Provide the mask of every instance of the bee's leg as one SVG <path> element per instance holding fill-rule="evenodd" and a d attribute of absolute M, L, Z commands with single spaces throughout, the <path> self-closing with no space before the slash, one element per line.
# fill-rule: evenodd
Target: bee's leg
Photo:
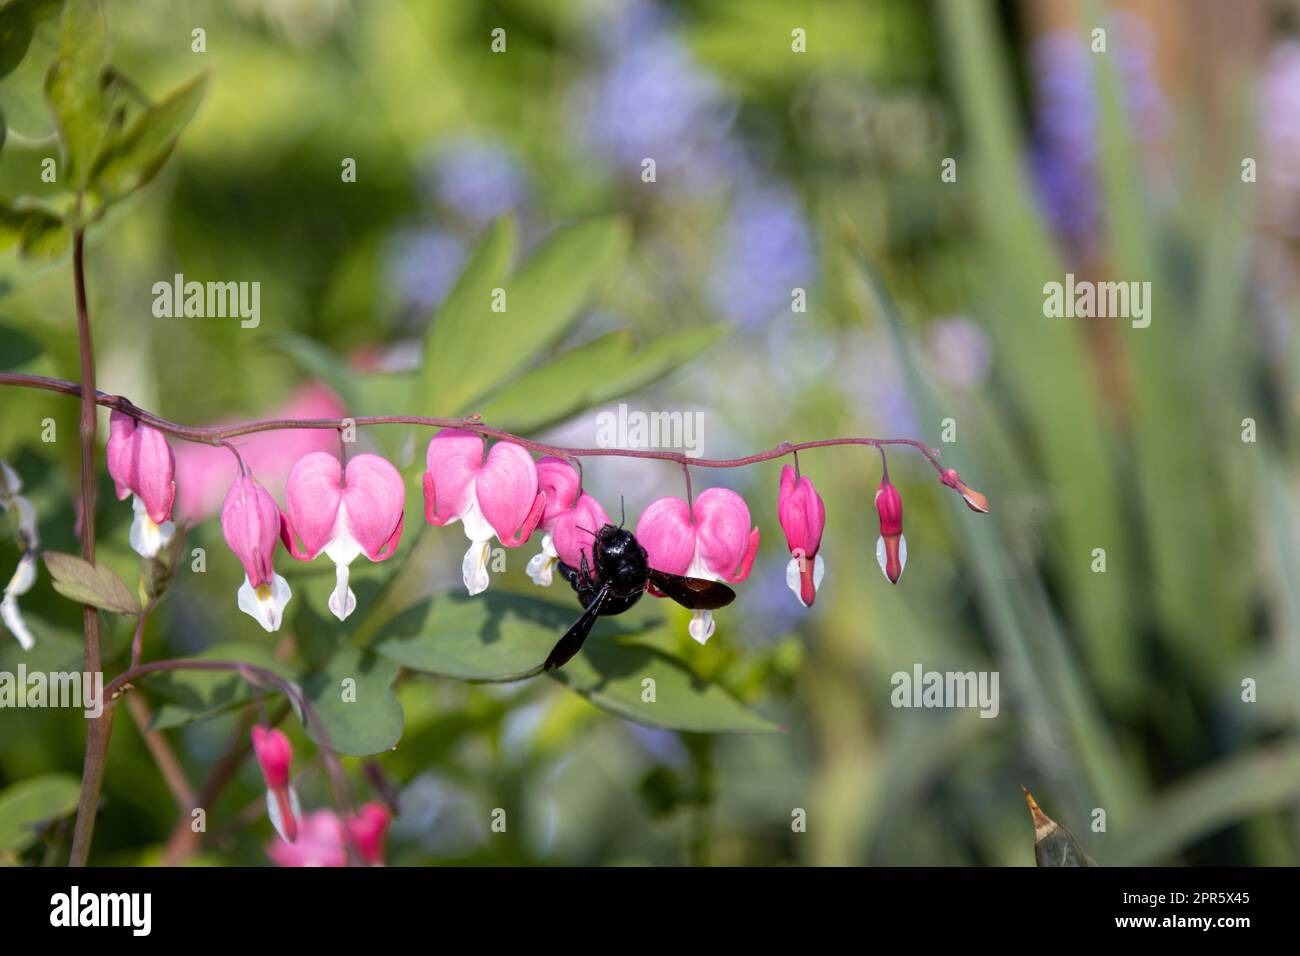
<path fill-rule="evenodd" d="M 556 569 L 559 573 L 571 586 L 575 592 L 581 592 L 582 588 L 582 579 L 580 578 L 578 569 L 561 561 L 557 561 Z"/>

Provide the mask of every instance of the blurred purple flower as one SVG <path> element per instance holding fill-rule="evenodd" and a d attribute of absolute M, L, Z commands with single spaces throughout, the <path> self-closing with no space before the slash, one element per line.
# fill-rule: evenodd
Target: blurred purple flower
<path fill-rule="evenodd" d="M 1031 67 L 1036 98 L 1035 129 L 1029 160 L 1045 213 L 1053 229 L 1086 256 L 1092 253 L 1100 231 L 1102 213 L 1097 168 L 1100 144 L 1099 113 L 1091 51 L 1088 38 L 1073 32 L 1054 32 L 1037 39 L 1031 51 Z M 1117 55 L 1116 63 L 1131 135 L 1141 144 L 1155 144 L 1165 137 L 1169 121 L 1166 101 L 1154 77 L 1150 30 L 1139 17 L 1115 12 L 1108 27 L 1108 41 Z"/>
<path fill-rule="evenodd" d="M 808 290 L 817 278 L 817 265 L 811 233 L 797 197 L 784 186 L 743 187 L 735 199 L 721 235 L 721 242 L 709 288 L 710 299 L 714 307 L 733 322 L 751 327 L 763 324 L 781 312 L 790 310 L 793 290 L 798 287 Z"/>
<path fill-rule="evenodd" d="M 528 199 L 529 190 L 526 172 L 506 149 L 493 143 L 473 137 L 462 137 L 445 142 L 438 147 L 430 168 L 427 185 L 436 201 L 446 206 L 475 229 L 480 229 L 498 216 L 521 209 Z"/>
<path fill-rule="evenodd" d="M 467 258 L 467 252 L 462 241 L 454 235 L 435 228 L 404 227 L 390 238 L 387 260 L 387 279 L 401 306 L 423 314 L 440 304 L 458 277 Z"/>
<path fill-rule="evenodd" d="M 723 91 L 714 74 L 701 67 L 690 53 L 670 32 L 666 17 L 653 5 L 633 2 L 598 28 L 605 62 L 592 80 L 578 89 L 576 111 L 582 118 L 582 132 L 592 148 L 621 169 L 640 172 L 643 160 L 653 158 L 658 182 L 696 192 L 719 188 L 727 181 L 727 173 L 740 159 L 739 146 L 730 140 L 729 130 L 736 111 L 735 99 Z"/>
<path fill-rule="evenodd" d="M 1260 205 L 1267 222 L 1287 236 L 1300 234 L 1300 41 L 1286 40 L 1274 45 L 1260 79 L 1257 98 L 1263 157 L 1260 167 L 1260 176 L 1268 198 Z"/>

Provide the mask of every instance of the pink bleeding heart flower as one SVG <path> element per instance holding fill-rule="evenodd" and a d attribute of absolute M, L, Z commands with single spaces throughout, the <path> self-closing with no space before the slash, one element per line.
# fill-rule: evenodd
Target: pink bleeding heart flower
<path fill-rule="evenodd" d="M 458 429 L 443 429 L 430 440 L 426 456 L 427 470 L 424 475 L 425 515 L 427 522 L 438 527 L 460 520 L 471 544 L 462 563 L 463 580 L 470 595 L 481 593 L 489 584 L 488 568 L 489 544 L 494 534 L 504 547 L 517 547 L 526 541 L 541 520 L 546 508 L 547 495 L 538 489 L 538 472 L 530 453 L 520 445 L 506 441 L 497 441 L 484 457 L 485 440 L 478 434 Z"/>
<path fill-rule="evenodd" d="M 286 511 L 282 525 L 282 536 L 287 549 L 298 560 L 313 560 L 323 552 L 336 564 L 336 586 L 328 601 L 329 610 L 340 620 L 345 620 L 357 606 L 355 596 L 348 584 L 350 563 L 363 553 L 372 561 L 382 561 L 394 554 L 403 530 L 405 489 L 400 473 L 390 462 L 375 454 L 360 454 L 350 460 L 345 470 L 334 456 L 322 451 L 306 455 L 293 466 L 286 483 Z M 297 547 L 295 536 L 301 539 L 302 547 Z"/>
<path fill-rule="evenodd" d="M 297 821 L 301 811 L 297 793 L 291 785 L 289 773 L 292 757 L 292 748 L 286 735 L 280 730 L 257 725 L 252 728 L 252 739 L 254 750 L 268 787 L 267 796 L 268 815 L 276 830 L 285 841 L 292 843 L 296 841 L 298 830 Z"/>
<path fill-rule="evenodd" d="M 538 586 L 550 586 L 553 579 L 553 570 L 557 562 L 562 561 L 571 567 L 580 568 L 584 554 L 589 566 L 594 564 L 591 552 L 594 535 L 609 520 L 602 506 L 591 496 L 581 491 L 579 474 L 572 464 L 560 458 L 548 456 L 541 459 L 536 464 L 539 488 L 545 496 L 545 508 L 539 526 L 543 533 L 541 551 L 529 560 L 525 571 Z"/>
<path fill-rule="evenodd" d="M 883 573 L 890 582 L 896 584 L 904 569 L 907 558 L 907 547 L 905 538 L 902 533 L 902 507 L 901 496 L 886 474 L 882 478 L 875 497 L 875 502 L 880 522 L 880 536 L 877 542 L 877 559 Z"/>
<path fill-rule="evenodd" d="M 238 592 L 238 607 L 253 617 L 269 632 L 279 629 L 284 608 L 293 595 L 286 580 L 273 572 L 273 556 L 280 533 L 281 518 L 279 508 L 268 492 L 250 475 L 240 474 L 228 491 L 221 513 L 221 525 L 224 538 L 245 569 L 246 579 Z"/>
<path fill-rule="evenodd" d="M 275 840 L 267 849 L 268 855 L 278 865 L 284 867 L 345 867 L 348 861 L 343 822 L 332 810 L 322 809 L 305 815 L 301 818 L 296 841 L 291 843 L 281 839 Z"/>
<path fill-rule="evenodd" d="M 381 804 L 372 801 L 365 804 L 347 823 L 348 830 L 363 862 L 369 865 L 376 866 L 383 864 L 387 831 L 391 819 L 388 810 Z"/>
<path fill-rule="evenodd" d="M 749 509 L 739 494 L 726 488 L 710 488 L 697 497 L 693 508 L 680 498 L 667 497 L 656 500 L 643 513 L 637 525 L 636 537 L 646 549 L 651 567 L 668 573 L 736 583 L 749 575 L 759 542 L 759 530 L 751 525 Z M 693 615 L 688 630 L 692 638 L 702 644 L 712 636 L 715 626 L 711 611 L 697 611 Z"/>
<path fill-rule="evenodd" d="M 805 607 L 811 606 L 824 575 L 825 563 L 819 551 L 825 523 L 825 504 L 807 476 L 797 476 L 794 468 L 787 464 L 781 471 L 778 510 L 778 516 L 792 556 L 787 568 L 786 578 L 788 586 Z"/>
<path fill-rule="evenodd" d="M 174 456 L 162 432 L 152 426 L 140 422 L 124 412 L 115 409 L 110 416 L 110 435 L 107 445 L 107 467 L 115 483 L 118 500 L 125 500 L 129 495 L 133 496 L 134 517 L 129 534 L 130 546 L 143 557 L 153 558 L 174 534 L 175 526 L 172 515 L 176 493 Z"/>

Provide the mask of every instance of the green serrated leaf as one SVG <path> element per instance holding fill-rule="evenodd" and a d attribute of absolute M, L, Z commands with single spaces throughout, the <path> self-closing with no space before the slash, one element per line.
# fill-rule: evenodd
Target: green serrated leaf
<path fill-rule="evenodd" d="M 399 668 L 394 662 L 366 649 L 346 648 L 334 657 L 324 669 L 308 676 L 302 682 L 303 691 L 324 727 L 332 747 L 340 753 L 356 756 L 367 756 L 391 749 L 401 737 L 404 719 L 402 707 L 391 687 Z M 308 724 L 308 730 L 315 740 L 315 731 Z"/>
<path fill-rule="evenodd" d="M 1027 788 L 1024 793 L 1034 827 L 1034 850 L 1036 865 L 1040 867 L 1086 867 L 1095 865 L 1088 857 L 1077 840 L 1070 831 L 1043 813 Z"/>
<path fill-rule="evenodd" d="M 419 393 L 422 408 L 436 410 L 436 414 L 450 416 L 463 409 L 468 400 L 484 388 L 481 375 L 474 370 L 476 351 L 490 325 L 492 289 L 503 286 L 514 258 L 517 242 L 516 229 L 512 219 L 501 219 L 488 228 L 459 278 L 431 323 L 425 335 Z"/>
<path fill-rule="evenodd" d="M 43 774 L 17 783 L 0 792 L 0 852 L 21 853 L 37 842 L 42 825 L 69 815 L 76 809 L 81 785 L 75 777 L 65 774 Z"/>
<path fill-rule="evenodd" d="M 376 651 L 408 669 L 467 681 L 494 682 L 514 680 L 535 673 L 557 640 L 580 614 L 580 608 L 502 591 L 490 591 L 476 597 L 453 592 L 419 604 L 396 616 L 381 629 L 381 638 L 373 645 Z M 601 638 L 634 631 L 617 622 L 601 620 Z"/>
<path fill-rule="evenodd" d="M 145 185 L 154 177 L 173 149 L 179 137 L 196 113 L 205 93 L 207 82 L 207 74 L 200 74 L 159 102 L 146 108 L 122 131 L 108 138 L 96 155 L 89 180 L 105 205 L 116 201 Z"/>
<path fill-rule="evenodd" d="M 44 562 L 52 577 L 55 590 L 74 601 L 123 614 L 138 614 L 140 610 L 139 600 L 112 570 L 101 564 L 90 564 L 80 557 L 60 552 L 47 551 L 43 553 Z"/>
<path fill-rule="evenodd" d="M 615 640 L 589 640 L 580 653 L 562 668 L 548 673 L 553 679 L 585 697 L 596 706 L 621 717 L 656 728 L 705 733 L 778 732 L 781 728 L 747 708 L 722 688 L 699 678 L 682 662 L 654 648 Z"/>
<path fill-rule="evenodd" d="M 600 403 L 629 394 L 650 384 L 679 367 L 721 339 L 727 330 L 723 325 L 711 325 L 666 335 L 634 352 L 632 334 L 622 330 L 609 333 L 584 345 L 568 351 L 521 375 L 479 409 L 484 419 L 497 427 L 517 431 L 530 431 L 546 427 Z"/>
<path fill-rule="evenodd" d="M 107 62 L 107 30 L 101 4 L 96 0 L 66 0 L 59 26 L 57 55 L 46 77 L 45 92 L 54 114 L 65 153 L 65 178 L 78 189 L 84 189 L 89 180 L 95 157 L 106 139 L 110 121 L 110 104 L 104 90 L 102 74 Z"/>
<path fill-rule="evenodd" d="M 149 692 L 163 699 L 155 712 L 151 727 L 155 729 L 165 729 L 207 719 L 249 702 L 258 694 L 279 694 L 275 688 L 256 690 L 239 673 L 232 671 L 176 670 L 157 673 L 147 678 Z M 291 669 L 275 658 L 269 645 L 246 642 L 231 642 L 215 645 L 190 659 L 197 660 L 221 660 L 238 661 L 269 670 L 287 679 L 293 676 Z"/>

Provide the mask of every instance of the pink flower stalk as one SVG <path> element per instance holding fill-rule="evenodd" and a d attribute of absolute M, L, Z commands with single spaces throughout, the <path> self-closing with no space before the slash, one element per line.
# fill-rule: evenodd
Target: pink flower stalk
<path fill-rule="evenodd" d="M 275 840 L 267 849 L 268 855 L 278 865 L 284 867 L 345 867 L 348 861 L 343 824 L 333 810 L 323 809 L 304 815 L 300 821 L 297 839 L 291 843 L 281 839 Z"/>
<path fill-rule="evenodd" d="M 122 411 L 114 410 L 110 417 L 110 435 L 107 445 L 107 467 L 115 483 L 118 500 L 125 500 L 129 495 L 133 496 L 134 517 L 129 534 L 130 545 L 141 556 L 152 559 L 176 531 L 172 513 L 176 492 L 174 457 L 163 433 L 152 426 L 141 423 Z"/>
<path fill-rule="evenodd" d="M 273 572 L 273 557 L 280 530 L 281 519 L 278 507 L 270 495 L 251 475 L 241 474 L 230 487 L 221 512 L 221 525 L 224 538 L 245 569 L 246 579 L 238 592 L 238 606 L 261 624 L 266 631 L 273 632 L 279 628 L 284 608 L 293 595 L 286 580 Z"/>
<path fill-rule="evenodd" d="M 425 515 L 428 522 L 438 527 L 460 520 L 471 543 L 462 563 L 463 580 L 470 595 L 481 593 L 489 584 L 488 568 L 489 544 L 494 534 L 504 547 L 517 547 L 525 542 L 541 520 L 546 507 L 546 494 L 538 490 L 538 471 L 530 454 L 520 445 L 506 441 L 497 441 L 484 458 L 485 440 L 475 433 L 456 429 L 443 429 L 430 440 L 426 456 L 427 470 L 424 475 Z"/>
<path fill-rule="evenodd" d="M 594 534 L 610 520 L 601 505 L 591 496 L 581 491 L 579 474 L 572 464 L 560 458 L 548 456 L 536 462 L 539 488 L 545 496 L 545 507 L 539 526 L 543 533 L 541 551 L 529 560 L 525 571 L 538 586 L 550 586 L 553 579 L 553 569 L 559 560 L 572 567 L 580 568 L 584 553 L 589 567 L 594 565 L 591 550 Z"/>
<path fill-rule="evenodd" d="M 735 583 L 744 580 L 749 574 L 759 544 L 759 530 L 751 525 L 749 509 L 739 494 L 726 488 L 710 488 L 697 497 L 693 508 L 680 498 L 668 497 L 658 499 L 645 510 L 637 524 L 636 537 L 647 550 L 651 567 L 668 573 Z M 715 631 L 712 612 L 696 610 L 687 629 L 692 638 L 703 645 Z"/>
<path fill-rule="evenodd" d="M 953 469 L 949 468 L 943 471 L 940 479 L 943 484 L 958 491 L 969 508 L 979 513 L 989 513 L 989 507 L 986 496 L 968 487 L 962 480 L 959 474 Z"/>
<path fill-rule="evenodd" d="M 886 475 L 882 479 L 875 497 L 875 502 L 880 522 L 880 536 L 877 542 L 877 559 L 883 573 L 890 582 L 896 584 L 902 574 L 907 558 L 906 540 L 902 533 L 902 506 L 901 497 Z"/>
<path fill-rule="evenodd" d="M 778 515 L 792 558 L 787 566 L 786 583 L 805 608 L 811 606 L 824 575 L 825 563 L 819 551 L 825 520 L 824 502 L 807 476 L 797 477 L 794 467 L 787 465 L 781 470 Z"/>
<path fill-rule="evenodd" d="M 295 842 L 298 832 L 297 820 L 301 813 L 297 794 L 291 785 L 289 772 L 292 759 L 292 748 L 286 735 L 280 730 L 257 725 L 252 728 L 252 740 L 255 753 L 268 786 L 267 797 L 268 815 L 281 838 L 290 843 Z"/>
<path fill-rule="evenodd" d="M 345 471 L 335 457 L 321 451 L 303 456 L 291 470 L 286 485 L 286 511 L 280 532 L 287 550 L 298 560 L 313 560 L 323 552 L 336 564 L 336 586 L 328 601 L 329 610 L 340 620 L 345 620 L 356 608 L 356 598 L 349 586 L 349 566 L 362 552 L 375 563 L 391 557 L 399 542 L 403 528 L 405 488 L 399 471 L 385 459 L 373 454 L 360 454 L 349 461 Z M 295 536 L 302 540 L 302 548 L 297 547 Z"/>
<path fill-rule="evenodd" d="M 175 453 L 178 490 L 175 509 L 178 520 L 196 523 L 206 520 L 219 512 L 225 493 L 238 471 L 237 464 L 225 448 L 199 443 L 181 443 Z M 305 455 L 315 451 L 332 452 L 338 447 L 338 433 L 328 429 L 288 429 L 247 434 L 233 439 L 248 470 L 256 475 L 273 497 L 281 498 L 290 468 Z M 299 388 L 286 402 L 263 412 L 264 417 L 280 419 L 341 419 L 347 410 L 333 393 L 317 381 Z M 242 419 L 229 419 L 218 424 L 229 424 Z"/>
<path fill-rule="evenodd" d="M 348 821 L 347 827 L 363 863 L 375 866 L 384 864 L 385 843 L 391 815 L 383 805 L 372 801 L 362 806 L 356 815 Z"/>

